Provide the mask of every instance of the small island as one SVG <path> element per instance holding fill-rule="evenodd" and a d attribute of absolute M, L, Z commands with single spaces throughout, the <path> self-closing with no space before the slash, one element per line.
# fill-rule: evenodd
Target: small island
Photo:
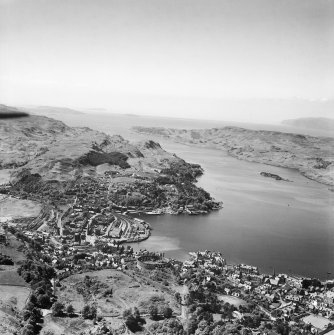
<path fill-rule="evenodd" d="M 261 172 L 260 175 L 266 177 L 272 178 L 279 181 L 284 181 L 291 182 L 290 180 L 286 179 L 283 178 L 278 175 L 267 172 Z"/>

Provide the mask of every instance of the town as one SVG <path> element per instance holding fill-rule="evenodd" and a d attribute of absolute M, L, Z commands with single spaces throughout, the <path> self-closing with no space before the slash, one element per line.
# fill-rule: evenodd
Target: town
<path fill-rule="evenodd" d="M 121 244 L 116 233 L 109 240 L 104 237 L 113 231 L 117 221 L 119 225 L 116 231 L 122 230 L 121 225 L 126 226 L 125 219 L 114 214 L 114 218 L 109 225 L 95 224 L 89 219 L 85 235 L 74 233 L 74 240 L 66 238 L 67 234 L 54 235 L 54 232 L 24 228 L 10 222 L 3 224 L 0 237 L 3 244 L 9 243 L 8 234 L 23 242 L 31 260 L 35 260 L 39 266 L 50 266 L 55 270 L 50 278 L 53 285 L 50 301 L 57 305 L 57 287 L 62 287 L 62 281 L 79 273 L 93 275 L 102 271 L 118 271 L 147 283 L 148 278 L 152 278 L 151 284 L 174 297 L 180 308 L 179 312 L 174 310 L 173 315 L 187 334 L 308 334 L 332 334 L 334 315 L 334 281 L 329 280 L 322 282 L 317 279 L 305 278 L 284 274 L 261 274 L 257 267 L 243 264 L 228 264 L 222 253 L 213 251 L 201 251 L 191 252 L 188 260 L 182 262 L 165 257 L 163 253 L 141 250 L 135 253 L 129 244 L 125 246 Z M 102 328 L 114 333 L 113 323 L 99 316 L 103 307 L 98 304 L 95 311 L 96 335 Z M 81 208 L 78 203 L 72 209 L 68 217 L 78 217 Z M 133 219 L 137 228 L 124 228 L 132 231 L 146 227 L 146 223 Z M 29 272 L 19 271 L 25 280 L 30 281 Z M 42 309 L 52 311 L 52 303 Z M 64 224 L 59 230 L 66 230 L 68 225 Z M 72 311 L 80 316 L 80 311 Z M 94 235 L 94 239 L 86 238 Z M 55 222 L 50 216 L 51 222 Z M 155 276 L 151 276 L 153 270 Z"/>

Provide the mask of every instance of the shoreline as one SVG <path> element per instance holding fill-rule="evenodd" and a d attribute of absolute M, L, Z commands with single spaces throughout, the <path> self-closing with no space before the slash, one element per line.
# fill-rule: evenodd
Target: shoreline
<path fill-rule="evenodd" d="M 151 134 L 142 133 L 134 130 L 131 130 L 135 133 L 143 136 L 147 136 L 149 135 L 153 138 L 162 139 L 171 143 L 175 143 L 179 145 L 183 145 L 187 147 L 195 148 L 208 149 L 226 153 L 230 157 L 234 158 L 241 161 L 245 161 L 251 163 L 262 164 L 275 167 L 287 169 L 298 172 L 299 174 L 308 179 L 316 182 L 320 184 L 325 186 L 334 187 L 334 181 L 332 184 L 324 181 L 319 180 L 310 176 L 306 175 L 306 172 L 300 170 L 296 167 L 291 167 L 283 165 L 276 163 L 277 164 L 267 162 L 263 162 L 252 159 L 245 159 L 235 155 L 231 154 L 230 150 L 224 147 L 222 148 L 218 148 L 213 145 L 207 145 L 198 143 L 192 144 L 181 141 L 174 139 L 168 137 L 163 135 Z"/>

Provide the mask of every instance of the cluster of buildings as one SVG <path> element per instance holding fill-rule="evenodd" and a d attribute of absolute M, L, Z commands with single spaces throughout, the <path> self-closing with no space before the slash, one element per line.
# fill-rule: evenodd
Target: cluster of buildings
<path fill-rule="evenodd" d="M 135 254 L 130 246 L 125 247 L 117 244 L 116 245 L 110 242 L 106 244 L 98 244 L 94 246 L 90 245 L 72 245 L 60 243 L 54 239 L 52 235 L 48 233 L 40 231 L 22 231 L 18 237 L 30 243 L 39 243 L 39 252 L 43 255 L 45 260 L 48 260 L 57 271 L 57 278 L 61 279 L 72 274 L 82 271 L 109 269 L 107 268 L 114 269 L 123 270 L 127 269 L 129 263 L 136 263 L 137 259 L 147 254 L 144 250 Z"/>
<path fill-rule="evenodd" d="M 144 269 L 148 270 L 152 270 L 160 268 L 166 268 L 172 265 L 169 259 L 165 258 L 163 253 L 159 253 L 143 251 L 140 256 L 137 257 L 137 266 L 140 270 Z"/>
<path fill-rule="evenodd" d="M 204 251 L 203 252 L 190 253 L 191 259 L 183 263 L 181 271 L 181 277 L 184 278 L 189 290 L 198 290 L 200 286 L 204 287 L 211 290 L 219 295 L 228 295 L 240 298 L 247 303 L 252 303 L 259 307 L 272 321 L 281 318 L 287 321 L 291 321 L 302 320 L 306 323 L 310 323 L 314 332 L 326 332 L 328 325 L 334 321 L 334 281 L 321 282 L 315 279 L 307 279 L 285 274 L 280 274 L 276 275 L 275 272 L 271 275 L 260 273 L 257 267 L 242 264 L 234 265 L 227 264 L 221 253 L 217 252 Z"/>
<path fill-rule="evenodd" d="M 59 242 L 74 245 L 105 243 L 112 241 L 115 243 L 134 242 L 138 242 L 148 238 L 150 235 L 150 228 L 149 224 L 142 220 L 137 218 L 133 218 L 122 213 L 121 209 L 108 201 L 108 185 L 105 178 L 98 179 L 92 178 L 82 178 L 75 183 L 65 192 L 66 196 L 70 197 L 66 206 L 57 205 L 57 206 L 46 205 L 39 217 L 34 220 L 32 224 L 27 227 L 31 230 L 38 230 L 45 231 L 52 234 Z"/>

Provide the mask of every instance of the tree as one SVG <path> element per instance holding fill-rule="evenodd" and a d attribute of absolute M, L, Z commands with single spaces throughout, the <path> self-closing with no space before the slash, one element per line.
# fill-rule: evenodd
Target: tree
<path fill-rule="evenodd" d="M 38 296 L 37 301 L 38 305 L 42 308 L 47 308 L 49 307 L 51 302 L 50 303 L 50 298 L 47 294 L 43 294 Z"/>
<path fill-rule="evenodd" d="M 22 335 L 33 335 L 35 334 L 35 330 L 33 326 L 30 324 L 28 324 L 23 328 Z"/>
<path fill-rule="evenodd" d="M 24 321 L 26 321 L 30 318 L 31 314 L 31 311 L 25 309 L 23 312 L 23 317 Z"/>
<path fill-rule="evenodd" d="M 73 315 L 74 311 L 74 309 L 73 305 L 69 304 L 66 308 L 66 313 L 69 315 Z"/>
<path fill-rule="evenodd" d="M 64 307 L 64 305 L 60 302 L 56 302 L 52 307 L 52 315 L 55 316 L 59 316 L 63 315 Z"/>
<path fill-rule="evenodd" d="M 134 312 L 132 313 L 131 309 L 125 310 L 123 313 L 123 318 L 125 319 L 125 323 L 129 330 L 130 330 L 133 332 L 135 332 L 142 329 L 141 325 L 146 322 L 145 321 L 143 318 L 141 318 L 138 308 L 134 308 Z"/>
<path fill-rule="evenodd" d="M 91 306 L 90 309 L 90 315 L 91 319 L 92 319 L 96 318 L 97 314 L 97 310 L 95 306 Z"/>
<path fill-rule="evenodd" d="M 82 315 L 84 319 L 89 319 L 90 317 L 90 307 L 89 305 L 85 305 L 82 310 Z"/>
<path fill-rule="evenodd" d="M 97 314 L 97 310 L 95 306 L 92 306 L 86 305 L 83 307 L 82 314 L 83 318 L 86 319 L 93 319 L 95 318 Z"/>
<path fill-rule="evenodd" d="M 175 298 L 178 303 L 181 303 L 182 299 L 181 300 L 181 296 L 179 292 L 176 292 L 175 294 Z"/>
<path fill-rule="evenodd" d="M 195 317 L 193 316 L 192 316 L 189 321 L 188 324 L 188 334 L 194 334 L 197 328 L 198 323 Z"/>
<path fill-rule="evenodd" d="M 35 308 L 31 311 L 31 315 L 30 318 L 33 318 L 35 321 L 35 323 L 40 321 L 42 318 L 42 314 L 40 309 L 39 308 Z"/>
<path fill-rule="evenodd" d="M 165 308 L 164 306 L 163 313 L 164 318 L 171 318 L 173 314 L 173 311 L 170 307 L 166 306 Z"/>
<path fill-rule="evenodd" d="M 132 331 L 135 332 L 137 329 L 138 331 L 138 324 L 136 318 L 131 314 L 129 315 L 128 315 L 125 321 L 126 326 Z"/>
<path fill-rule="evenodd" d="M 37 303 L 37 298 L 35 294 L 31 294 L 29 301 L 34 305 L 38 304 Z"/>
<path fill-rule="evenodd" d="M 158 309 L 156 305 L 151 305 L 149 309 L 149 313 L 152 320 L 157 320 L 158 318 Z"/>
<path fill-rule="evenodd" d="M 26 310 L 30 311 L 34 309 L 35 307 L 35 305 L 33 303 L 29 302 L 28 302 L 25 307 Z"/>

